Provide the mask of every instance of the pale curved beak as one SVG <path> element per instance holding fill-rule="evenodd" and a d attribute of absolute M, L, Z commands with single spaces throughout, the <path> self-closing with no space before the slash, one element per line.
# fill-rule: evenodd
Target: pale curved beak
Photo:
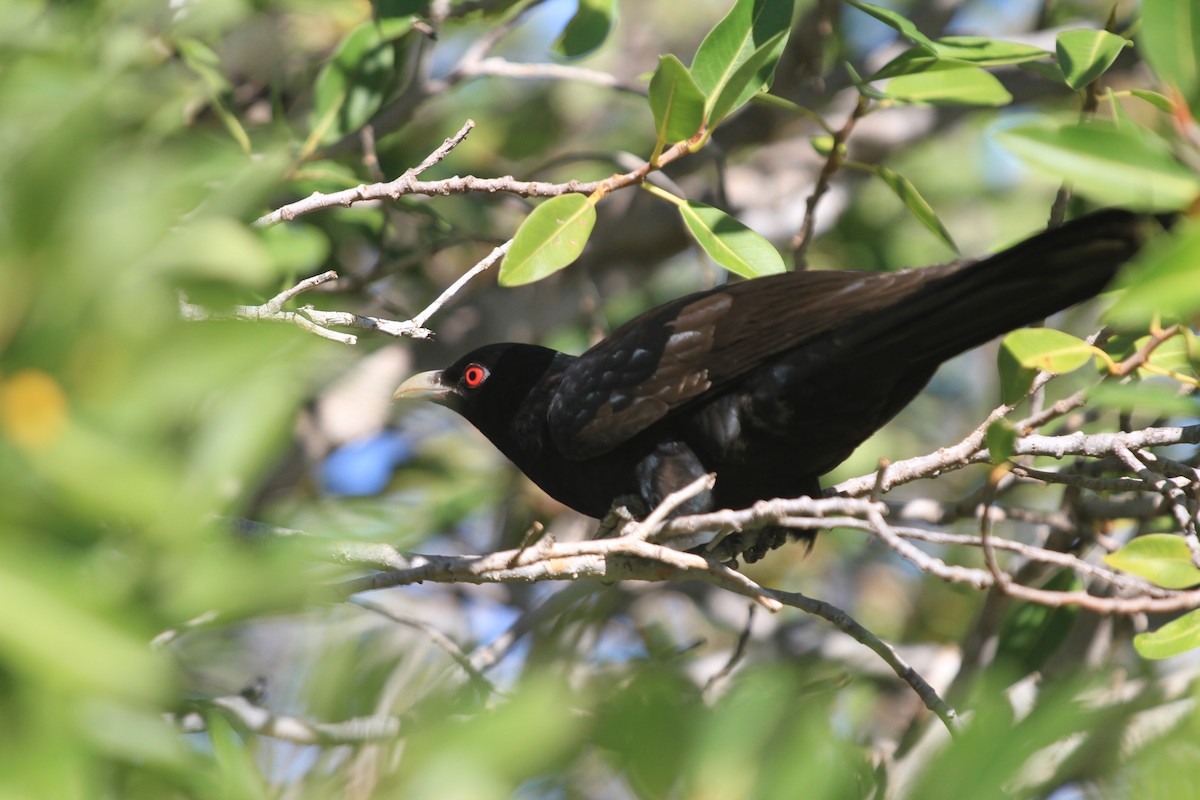
<path fill-rule="evenodd" d="M 404 381 L 394 392 L 392 398 L 393 402 L 402 399 L 420 399 L 438 402 L 445 400 L 453 388 L 443 383 L 441 379 L 442 373 L 436 370 L 416 374 Z"/>

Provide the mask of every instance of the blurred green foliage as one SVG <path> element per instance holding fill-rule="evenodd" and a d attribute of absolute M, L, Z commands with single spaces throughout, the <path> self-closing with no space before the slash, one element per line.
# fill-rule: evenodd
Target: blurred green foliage
<path fill-rule="evenodd" d="M 316 538 L 232 535 L 228 518 L 252 515 L 332 537 L 479 549 L 519 541 L 532 522 L 560 511 L 511 475 L 487 448 L 456 427 L 422 434 L 416 461 L 381 498 L 339 502 L 316 494 L 296 424 L 359 353 L 292 327 L 232 321 L 184 322 L 180 299 L 218 311 L 261 302 L 323 268 L 342 271 L 349 287 L 302 301 L 402 318 L 417 310 L 529 216 L 526 202 L 460 196 L 337 209 L 264 230 L 250 223 L 288 200 L 402 174 L 470 116 L 480 123 L 470 140 L 430 173 L 605 178 L 626 151 L 643 158 L 695 133 L 705 113 L 724 124 L 714 141 L 731 164 L 785 135 L 804 143 L 789 106 L 743 105 L 774 75 L 794 108 L 830 62 L 861 59 L 852 35 L 832 25 L 812 75 L 782 43 L 791 3 L 701 2 L 681 16 L 677 4 L 600 2 L 385 2 L 293 0 L 0 0 L 0 594 L 0 797 L 870 797 L 1035 797 L 1081 785 L 1097 796 L 1184 797 L 1200 764 L 1194 702 L 1157 727 L 1135 728 L 1160 707 L 1156 674 L 1126 648 L 1087 678 L 1054 676 L 1054 657 L 1079 644 L 1075 615 L 1018 607 L 1002 617 L 1004 664 L 960 694 L 965 734 L 891 770 L 930 721 L 894 677 L 831 653 L 828 627 L 784 611 L 716 693 L 705 688 L 737 643 L 743 607 L 692 588 L 593 587 L 488 666 L 495 689 L 473 683 L 423 634 L 335 600 L 327 584 L 341 577 Z M 945 257 L 947 244 L 978 253 L 1040 225 L 1061 178 L 1088 197 L 1178 210 L 1196 192 L 1196 148 L 1172 126 L 1197 91 L 1194 23 L 1175 29 L 1187 0 L 1154 0 L 1146 28 L 1158 80 L 1110 102 L 1113 127 L 1077 124 L 1079 84 L 1135 55 L 1111 34 L 1060 37 L 1075 64 L 1029 97 L 1046 111 L 1007 139 L 1041 173 L 1012 180 L 986 140 L 1009 93 L 987 68 L 1050 57 L 1007 42 L 927 36 L 910 20 L 925 8 L 840 10 L 847 29 L 886 25 L 903 55 L 859 88 L 883 102 L 950 104 L 967 117 L 914 138 L 866 170 L 884 181 L 848 185 L 844 214 L 812 248 L 814 263 L 884 269 Z M 479 337 L 584 342 L 615 320 L 712 279 L 669 202 L 605 198 L 584 262 L 521 290 L 472 286 L 438 324 L 444 343 L 412 348 L 417 359 L 435 361 Z M 777 585 L 795 583 L 845 605 L 882 633 L 916 645 L 952 645 L 967 637 L 983 602 L 977 593 L 914 578 L 858 540 L 835 532 L 809 557 L 779 552 L 754 574 Z M 379 136 L 376 165 L 361 158 L 361 126 L 402 99 L 414 69 L 445 77 L 466 48 L 529 9 L 531 23 L 514 27 L 508 52 L 541 60 L 556 52 L 635 81 L 660 66 L 660 87 L 684 80 L 683 60 L 697 52 L 706 106 L 691 91 L 677 119 L 664 99 L 558 82 L 464 77 Z M 408 588 L 396 602 L 433 616 L 466 651 L 493 641 L 515 615 L 550 601 L 541 587 Z M 278 741 L 214 710 L 208 699 L 241 691 L 270 674 L 263 706 L 298 718 L 329 721 L 395 714 L 402 728 L 397 740 L 338 747 Z M 1185 320 L 1196 315 L 1200 238 L 1190 222 L 1136 268 L 1115 317 L 1144 324 L 1154 310 Z M 845 469 L 872 469 L 881 453 L 914 448 L 994 402 L 973 379 L 943 379 L 949 402 L 926 398 Z M 721 250 L 721 230 L 753 231 L 689 197 L 704 251 Z M 672 175 L 706 201 L 713 197 L 711 148 Z M 1028 714 L 1013 711 L 1012 682 L 1034 667 L 1050 675 Z M 1102 23 L 1108 6 L 1051 3 L 1046 24 Z M 1101 732 L 1041 774 L 1028 764 L 1069 737 Z M 731 19 L 768 9 L 761 36 L 738 39 L 732 22 L 711 31 L 732 5 Z M 433 52 L 419 24 L 436 5 L 449 10 Z M 1197 364 L 1185 345 L 1157 365 L 1194 378 Z M 742 182 L 769 206 L 769 167 Z M 751 249 L 783 243 L 795 230 L 789 230 L 754 233 Z M 1128 679 L 1134 696 L 1100 704 L 1097 694 Z M 774 271 L 780 261 L 764 256 L 744 272 Z M 188 713 L 201 715 L 204 732 L 183 734 Z M 805 20 L 818 4 L 799 2 L 793 17 Z M 360 330 L 364 351 L 383 344 Z"/>

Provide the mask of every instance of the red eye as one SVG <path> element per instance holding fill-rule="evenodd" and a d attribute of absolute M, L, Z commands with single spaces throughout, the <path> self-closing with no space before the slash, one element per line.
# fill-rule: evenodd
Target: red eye
<path fill-rule="evenodd" d="M 488 376 L 487 370 L 483 367 L 477 364 L 471 364 L 466 369 L 463 374 L 467 386 L 471 388 L 475 388 L 482 384 Z"/>

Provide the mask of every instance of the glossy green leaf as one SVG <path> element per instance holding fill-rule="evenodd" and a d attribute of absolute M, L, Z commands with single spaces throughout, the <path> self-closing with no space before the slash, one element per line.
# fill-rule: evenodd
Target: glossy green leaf
<path fill-rule="evenodd" d="M 1194 0 L 1142 0 L 1142 24 L 1137 40 L 1139 51 L 1164 84 L 1177 88 L 1195 114 L 1200 107 L 1200 8 Z"/>
<path fill-rule="evenodd" d="M 538 206 L 521 224 L 500 269 L 499 282 L 506 286 L 516 286 L 537 281 L 569 265 L 580 255 L 592 231 L 596 217 L 594 205 L 585 195 L 570 194 L 549 199 Z"/>
<path fill-rule="evenodd" d="M 999 464 L 1007 461 L 1012 457 L 1017 436 L 1017 430 L 1011 423 L 1003 419 L 999 419 L 988 427 L 985 434 L 985 443 L 993 463 Z"/>
<path fill-rule="evenodd" d="M 846 0 L 847 3 L 891 27 L 908 40 L 927 49 L 931 53 L 936 51 L 936 43 L 919 31 L 915 24 L 899 13 L 895 11 L 858 0 Z"/>
<path fill-rule="evenodd" d="M 1040 48 L 1020 43 L 966 36 L 952 36 L 935 40 L 933 53 L 925 46 L 914 46 L 889 62 L 872 76 L 870 80 L 880 80 L 923 71 L 939 61 L 983 67 L 1025 63 L 1048 57 L 1050 53 Z"/>
<path fill-rule="evenodd" d="M 649 103 L 654 116 L 656 136 L 660 145 L 688 139 L 699 131 L 704 119 L 705 97 L 686 68 L 674 55 L 660 56 L 658 68 L 649 82 Z"/>
<path fill-rule="evenodd" d="M 578 0 L 577 9 L 553 47 L 554 52 L 566 58 L 577 58 L 588 54 L 597 49 L 605 42 L 615 22 L 616 12 L 616 0 Z"/>
<path fill-rule="evenodd" d="M 1146 323 L 1157 313 L 1173 319 L 1186 319 L 1200 313 L 1200 224 L 1186 219 L 1177 223 L 1168 235 L 1161 236 L 1149 243 L 1132 265 L 1123 272 L 1119 280 L 1125 291 L 1106 316 L 1113 321 L 1133 324 Z"/>
<path fill-rule="evenodd" d="M 742 63 L 714 97 L 711 97 L 711 105 L 707 114 L 709 128 L 715 127 L 728 115 L 747 102 L 750 98 L 769 87 L 773 77 L 775 68 L 787 39 L 788 31 L 782 31 L 771 38 Z"/>
<path fill-rule="evenodd" d="M 874 169 L 876 175 L 885 182 L 900 199 L 918 221 L 948 247 L 955 252 L 959 252 L 953 239 L 932 208 L 920 194 L 912 183 L 890 168 L 879 166 Z"/>
<path fill-rule="evenodd" d="M 1096 122 L 1053 127 L 1034 125 L 1012 128 L 996 134 L 997 140 L 1036 169 L 1058 180 L 1071 182 L 1076 191 L 1099 203 L 1119 205 L 1147 210 L 1174 210 L 1186 207 L 1200 192 L 1200 178 L 1176 160 L 1165 144 L 1149 135 Z"/>
<path fill-rule="evenodd" d="M 1189 612 L 1165 624 L 1154 631 L 1135 635 L 1133 642 L 1135 648 L 1144 659 L 1163 659 L 1186 653 L 1200 646 L 1200 608 Z"/>
<path fill-rule="evenodd" d="M 1061 32 L 1056 39 L 1056 54 L 1066 82 L 1073 89 L 1082 89 L 1094 81 L 1109 68 L 1121 52 L 1130 43 L 1125 38 L 1111 32 L 1100 30 L 1077 29 Z"/>
<path fill-rule="evenodd" d="M 1000 106 L 1008 104 L 1012 99 L 1011 95 L 995 77 L 982 68 L 956 64 L 952 62 L 938 62 L 923 71 L 902 75 L 890 80 L 882 90 L 883 96 L 905 103 L 931 105 L 955 105 Z"/>
<path fill-rule="evenodd" d="M 719 265 L 741 276 L 751 278 L 785 271 L 784 263 L 778 252 L 766 239 L 731 216 L 720 210 L 697 202 L 690 201 L 678 207 L 683 220 L 700 247 Z"/>
<path fill-rule="evenodd" d="M 320 71 L 314 84 L 310 127 L 322 131 L 321 141 L 333 141 L 362 127 L 382 105 L 395 77 L 395 58 L 392 43 L 412 29 L 413 17 L 392 17 L 360 24 L 345 36 L 330 60 Z"/>
<path fill-rule="evenodd" d="M 1022 366 L 1007 348 L 1001 347 L 997 355 L 997 361 L 1002 403 L 1009 405 L 1014 405 L 1022 400 L 1029 392 L 1038 370 Z"/>
<path fill-rule="evenodd" d="M 781 32 L 790 30 L 794 0 L 737 0 L 731 10 L 708 34 L 701 43 L 693 60 L 691 71 L 698 86 L 710 98 L 717 96 L 743 63 Z"/>
<path fill-rule="evenodd" d="M 1001 344 L 1022 367 L 1043 370 L 1060 374 L 1069 373 L 1087 364 L 1094 356 L 1093 347 L 1086 342 L 1072 335 L 1050 328 L 1023 328 L 1007 335 Z"/>
<path fill-rule="evenodd" d="M 1200 570 L 1191 562 L 1191 550 L 1182 536 L 1170 534 L 1148 534 L 1134 539 L 1115 552 L 1105 555 L 1103 559 L 1108 565 L 1141 577 L 1165 588 L 1174 589 L 1184 589 L 1200 584 Z"/>

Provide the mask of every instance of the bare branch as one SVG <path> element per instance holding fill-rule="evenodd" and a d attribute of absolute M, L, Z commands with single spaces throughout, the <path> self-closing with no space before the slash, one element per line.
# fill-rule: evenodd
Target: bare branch
<path fill-rule="evenodd" d="M 359 717 L 335 723 L 314 722 L 291 716 L 277 714 L 252 702 L 240 694 L 210 699 L 203 704 L 223 713 L 236 727 L 249 732 L 299 744 L 356 744 L 394 738 L 399 735 L 402 727 L 401 718 L 393 716 Z M 207 730 L 207 721 L 200 711 L 171 716 L 172 721 L 185 733 L 194 733 Z"/>
<path fill-rule="evenodd" d="M 584 182 L 573 180 L 562 183 L 517 180 L 511 176 L 484 178 L 468 175 L 433 181 L 417 181 L 413 170 L 407 171 L 398 178 L 390 182 L 367 184 L 328 194 L 315 192 L 308 197 L 281 207 L 255 221 L 256 227 L 268 226 L 323 209 L 349 206 L 363 201 L 395 200 L 408 195 L 444 196 L 476 192 L 487 193 L 505 192 L 525 197 L 549 197 L 575 193 L 590 194 L 600 191 L 605 193 L 639 184 L 652 172 L 672 162 L 689 152 L 688 143 L 680 142 L 664 151 L 656 164 L 643 163 L 635 169 L 603 180 Z"/>

